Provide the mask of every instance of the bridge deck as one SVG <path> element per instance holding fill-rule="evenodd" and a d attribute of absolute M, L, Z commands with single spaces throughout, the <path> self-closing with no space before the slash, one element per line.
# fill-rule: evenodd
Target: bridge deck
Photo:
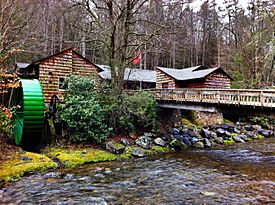
<path fill-rule="evenodd" d="M 275 90 L 253 90 L 231 89 L 188 89 L 181 88 L 177 89 L 155 89 L 156 97 L 157 95 L 157 100 L 162 101 L 170 101 L 174 103 L 178 103 L 191 102 L 205 104 L 219 104 L 239 106 L 247 106 L 258 107 L 275 108 Z"/>

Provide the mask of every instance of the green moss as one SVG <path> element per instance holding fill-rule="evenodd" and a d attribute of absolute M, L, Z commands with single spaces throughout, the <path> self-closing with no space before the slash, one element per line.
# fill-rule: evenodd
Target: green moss
<path fill-rule="evenodd" d="M 224 144 L 234 144 L 235 142 L 233 138 L 231 138 L 227 140 L 224 140 Z"/>
<path fill-rule="evenodd" d="M 171 151 L 173 151 L 168 147 L 164 147 L 153 145 L 155 146 L 152 146 L 150 150 L 143 149 L 144 153 L 147 155 L 151 155 L 159 153 L 167 153 Z"/>
<path fill-rule="evenodd" d="M 235 124 L 231 121 L 227 119 L 223 119 L 223 124 L 229 124 L 233 125 Z"/>
<path fill-rule="evenodd" d="M 73 168 L 74 167 L 85 164 L 86 163 L 96 162 L 111 161 L 118 159 L 118 155 L 113 154 L 106 151 L 91 148 L 81 149 L 76 149 L 56 148 L 58 149 L 53 148 L 49 148 L 45 150 L 46 155 L 50 157 L 55 157 L 59 159 L 61 163 L 62 163 L 67 167 Z"/>
<path fill-rule="evenodd" d="M 254 137 L 256 139 L 264 139 L 265 137 L 263 135 L 259 134 Z"/>
<path fill-rule="evenodd" d="M 12 160 L 8 160 L 2 163 L 0 169 L 0 182 L 1 180 L 5 181 L 9 181 L 13 179 L 14 178 L 19 178 L 23 176 L 25 174 L 31 171 L 44 171 L 50 168 L 56 168 L 57 164 L 47 157 L 43 155 L 29 152 L 24 153 L 26 154 L 20 154 L 18 153 L 14 155 Z M 32 159 L 33 160 L 20 160 L 20 156 L 25 157 Z"/>
<path fill-rule="evenodd" d="M 182 122 L 185 127 L 192 128 L 192 127 L 196 128 L 196 125 L 187 119 L 186 118 L 182 118 Z"/>

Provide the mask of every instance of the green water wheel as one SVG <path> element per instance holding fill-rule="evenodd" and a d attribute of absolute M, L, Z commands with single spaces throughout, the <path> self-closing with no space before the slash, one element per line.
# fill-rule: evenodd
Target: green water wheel
<path fill-rule="evenodd" d="M 13 105 L 17 106 L 14 123 L 14 136 L 16 145 L 22 146 L 27 149 L 35 149 L 40 143 L 41 138 L 44 130 L 44 99 L 42 89 L 40 84 L 37 79 L 20 79 L 20 87 L 13 90 L 12 97 Z"/>

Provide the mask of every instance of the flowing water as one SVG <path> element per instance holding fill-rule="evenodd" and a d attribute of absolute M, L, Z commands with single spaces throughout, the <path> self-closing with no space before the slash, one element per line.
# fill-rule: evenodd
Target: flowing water
<path fill-rule="evenodd" d="M 54 172 L 33 175 L 25 178 L 2 190 L 0 194 L 0 204 L 135 204 L 173 204 L 177 205 L 184 204 L 275 204 L 275 138 L 271 139 L 257 140 L 257 141 L 209 150 L 190 150 L 182 152 L 155 156 L 151 158 L 114 162 L 90 164 L 71 170 L 62 170 L 58 173 Z"/>

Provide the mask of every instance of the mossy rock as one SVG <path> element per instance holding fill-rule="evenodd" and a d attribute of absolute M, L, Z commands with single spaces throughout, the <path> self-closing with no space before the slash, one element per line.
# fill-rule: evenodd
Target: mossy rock
<path fill-rule="evenodd" d="M 227 140 L 224 140 L 224 144 L 231 145 L 229 144 L 234 144 L 235 142 L 233 138 L 231 138 Z"/>
<path fill-rule="evenodd" d="M 254 138 L 257 139 L 264 139 L 265 137 L 263 135 L 259 134 L 257 135 L 255 135 Z"/>
<path fill-rule="evenodd" d="M 88 163 L 95 162 L 112 161 L 117 159 L 118 155 L 113 154 L 103 150 L 95 149 L 91 148 L 81 149 L 77 149 L 57 148 L 58 149 L 52 148 L 48 148 L 45 152 L 49 157 L 56 158 L 66 167 L 70 167 L 71 168 Z"/>
<path fill-rule="evenodd" d="M 186 118 L 182 118 L 182 120 L 181 120 L 184 126 L 190 128 L 195 128 L 196 129 L 197 128 L 196 125 L 187 119 Z"/>
<path fill-rule="evenodd" d="M 5 161 L 1 164 L 0 171 L 0 181 L 9 181 L 13 179 L 19 178 L 28 173 L 32 171 L 36 171 L 41 172 L 45 171 L 48 169 L 52 168 L 56 168 L 58 165 L 46 156 L 40 154 L 28 152 L 26 152 L 23 154 L 18 153 L 13 156 L 13 159 Z M 21 160 L 23 159 L 29 159 L 27 160 Z"/>

